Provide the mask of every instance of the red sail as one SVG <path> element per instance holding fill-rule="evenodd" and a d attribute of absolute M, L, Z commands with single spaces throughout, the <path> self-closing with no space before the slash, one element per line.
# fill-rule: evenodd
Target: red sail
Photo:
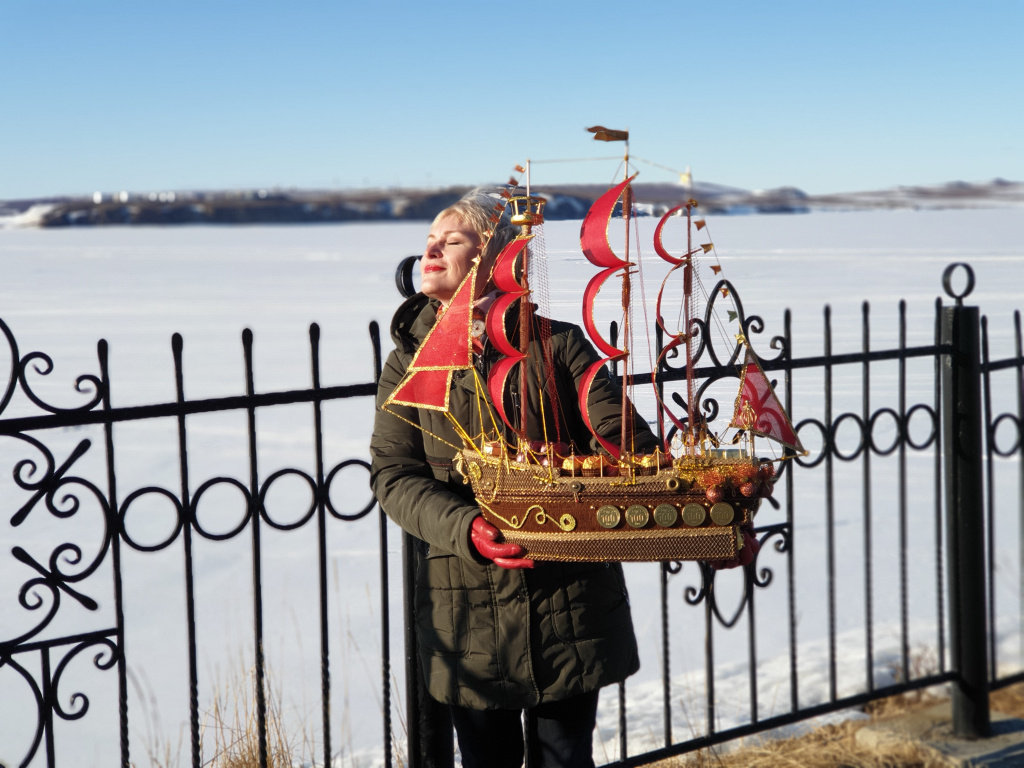
<path fill-rule="evenodd" d="M 636 174 L 602 194 L 589 210 L 582 224 L 580 239 L 582 252 L 593 265 L 603 268 L 601 272 L 590 280 L 584 293 L 583 314 L 584 325 L 595 345 L 607 357 L 589 366 L 581 380 L 578 392 L 580 411 L 588 428 L 602 446 L 617 460 L 620 455 L 620 447 L 597 433 L 591 421 L 588 407 L 589 391 L 594 378 L 606 363 L 623 358 L 627 353 L 611 344 L 598 332 L 594 318 L 594 302 L 603 284 L 615 273 L 630 266 L 630 262 L 617 257 L 608 241 L 608 227 L 616 205 L 634 179 Z"/>
<path fill-rule="evenodd" d="M 669 218 L 679 211 L 685 208 L 685 205 L 679 205 L 669 211 L 662 217 L 657 226 L 654 235 L 654 247 L 659 256 L 668 262 L 676 266 L 682 265 L 687 259 L 689 255 L 681 257 L 674 257 L 665 249 L 662 240 L 662 231 Z"/>
<path fill-rule="evenodd" d="M 751 350 L 747 347 L 739 394 L 737 398 L 733 419 L 729 427 L 746 430 L 774 440 L 800 453 L 806 453 L 768 379 Z"/>
<path fill-rule="evenodd" d="M 634 175 L 604 193 L 590 208 L 582 224 L 580 240 L 583 253 L 591 263 L 598 267 L 624 266 L 628 264 L 614 253 L 608 241 L 608 228 L 613 211 L 619 199 L 636 175 Z"/>
<path fill-rule="evenodd" d="M 516 364 L 523 360 L 526 356 L 513 341 L 508 338 L 505 325 L 505 312 L 515 302 L 529 293 L 516 278 L 516 260 L 529 241 L 525 238 L 517 238 L 507 245 L 498 255 L 493 270 L 493 283 L 503 294 L 496 299 L 488 312 L 486 320 L 486 327 L 488 338 L 494 346 L 504 357 L 492 369 L 488 379 L 487 386 L 493 405 L 504 423 L 518 432 L 518 427 L 511 423 L 504 407 L 504 394 L 508 375 Z"/>
<path fill-rule="evenodd" d="M 607 341 L 599 332 L 593 317 L 595 300 L 603 283 L 617 271 L 629 267 L 629 262 L 619 258 L 612 249 L 608 241 L 608 228 L 614 208 L 636 174 L 607 191 L 595 202 L 588 212 L 582 224 L 580 239 L 582 251 L 591 264 L 605 269 L 589 281 L 584 294 L 583 317 L 585 328 L 597 347 L 606 355 L 615 358 L 625 354 L 625 350 L 619 349 Z M 585 401 L 585 395 L 581 394 L 581 402 Z"/>
<path fill-rule="evenodd" d="M 385 409 L 392 403 L 436 410 L 447 410 L 452 372 L 472 367 L 472 345 L 471 338 L 472 306 L 477 269 L 474 267 L 460 285 L 450 302 L 423 341 L 413 358 L 405 376 L 383 405 Z"/>

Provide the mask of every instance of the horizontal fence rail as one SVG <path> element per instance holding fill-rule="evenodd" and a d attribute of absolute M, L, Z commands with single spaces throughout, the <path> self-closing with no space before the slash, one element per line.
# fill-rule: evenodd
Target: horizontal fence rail
<path fill-rule="evenodd" d="M 762 547 L 753 563 L 734 573 L 669 561 L 656 566 L 661 676 L 660 746 L 630 752 L 628 683 L 618 687 L 617 757 L 608 765 L 637 766 L 900 694 L 948 684 L 972 706 L 982 706 L 959 651 L 981 642 L 985 654 L 981 692 L 1023 681 L 1024 675 L 999 659 L 996 548 L 1006 501 L 994 489 L 1007 468 L 1017 467 L 1013 515 L 1024 521 L 1024 359 L 1019 311 L 1014 315 L 1015 355 L 990 360 L 987 319 L 980 320 L 980 359 L 974 361 L 979 387 L 983 508 L 975 509 L 982 539 L 980 580 L 984 618 L 979 627 L 965 627 L 961 594 L 952 585 L 966 571 L 946 535 L 952 453 L 961 452 L 956 433 L 948 433 L 948 412 L 961 413 L 943 383 L 943 370 L 958 363 L 958 340 L 943 331 L 974 286 L 968 265 L 950 265 L 943 278 L 952 307 L 936 299 L 932 343 L 909 345 L 906 302 L 899 303 L 895 347 L 873 349 L 871 307 L 862 304 L 859 351 L 835 353 L 831 310 L 825 307 L 820 354 L 795 356 L 791 313 L 785 312 L 782 333 L 768 338 L 762 318 L 745 314 L 736 288 L 724 280 L 714 287 L 704 318 L 694 328 L 699 344 L 693 362 L 703 416 L 711 421 L 732 402 L 719 402 L 722 384 L 738 379 L 739 346 L 717 347 L 708 331 L 715 297 L 728 290 L 739 309 L 738 327 L 759 352 L 764 371 L 777 375 L 785 404 L 809 453 L 784 460 L 754 531 Z M 399 738 L 392 720 L 389 593 L 396 582 L 387 565 L 388 525 L 372 501 L 355 511 L 340 511 L 331 500 L 334 484 L 351 495 L 345 470 L 370 468 L 361 456 L 329 464 L 324 457 L 323 403 L 375 396 L 376 383 L 325 387 L 320 382 L 318 325 L 310 326 L 310 388 L 260 394 L 254 387 L 251 332 L 242 333 L 245 395 L 194 400 L 185 399 L 181 336 L 172 337 L 176 397 L 172 402 L 132 407 L 113 406 L 105 341 L 97 344 L 99 373 L 79 376 L 74 385 L 84 402 L 74 408 L 54 407 L 35 392 L 28 374 L 49 375 L 54 363 L 44 352 L 21 353 L 13 332 L 0 320 L 12 362 L 0 415 L 19 397 L 41 413 L 0 418 L 0 436 L 17 441 L 24 454 L 12 467 L 19 497 L 3 499 L 11 530 L 2 538 L 22 576 L 13 587 L 19 609 L 34 618 L 12 635 L 0 634 L 0 672 L 14 673 L 34 701 L 38 715 L 19 767 L 41 760 L 58 766 L 58 724 L 83 719 L 89 710 L 91 692 L 62 689 L 64 673 L 83 658 L 116 678 L 121 766 L 140 762 L 129 729 L 129 663 L 124 607 L 125 553 L 155 553 L 182 546 L 188 659 L 188 759 L 195 768 L 204 764 L 197 655 L 206 640 L 196 632 L 194 550 L 198 542 L 245 541 L 251 556 L 253 686 L 261 766 L 269 765 L 261 536 L 272 531 L 314 529 L 318 592 L 320 761 L 328 766 L 338 757 L 331 741 L 337 715 L 331 701 L 331 635 L 328 617 L 328 526 L 352 523 L 378 512 L 382 761 L 391 767 Z M 146 423 L 167 418 L 176 422 L 177 486 L 145 485 L 128 490 L 119 483 L 114 425 Z M 196 468 L 190 462 L 188 416 L 229 411 L 245 414 L 248 472 L 239 478 L 219 475 L 195 485 Z M 308 404 L 314 432 L 312 471 L 290 466 L 264 476 L 258 443 L 257 411 Z M 452 745 L 444 709 L 432 709 L 417 686 L 416 653 L 408 647 L 404 765 L 445 765 L 437 745 Z M 75 541 L 53 543 L 44 557 L 19 543 L 19 530 L 44 512 L 60 522 L 74 518 L 88 499 L 100 507 L 103 529 L 90 549 Z M 800 640 L 803 592 L 815 576 L 807 559 L 812 553 L 822 569 L 816 597 L 824 604 L 824 693 L 807 696 Z M 757 603 L 782 611 L 788 669 L 785 711 L 768 711 L 757 672 L 766 652 L 757 630 L 766 620 Z M 688 737 L 679 739 L 678 633 L 699 631 L 704 685 L 699 708 L 685 717 Z M 747 671 L 745 715 L 722 727 L 720 644 L 743 632 L 741 657 Z M 160 540 L 138 541 L 126 521 L 134 504 L 154 499 L 169 503 L 175 524 Z M 217 488 L 240 495 L 245 512 L 228 530 L 209 530 L 199 513 L 200 500 Z M 307 486 L 310 502 L 297 516 L 283 522 L 268 511 L 267 497 L 274 484 L 285 479 Z M 861 681 L 851 691 L 839 639 L 853 612 L 863 633 Z M 67 633 L 60 618 L 68 605 L 93 612 L 113 604 L 112 625 Z M 669 358 L 656 375 L 665 400 L 687 410 L 676 384 L 685 378 L 685 363 Z M 97 480 L 78 473 L 95 442 L 74 432 L 88 426 L 102 427 L 103 473 Z M 879 650 L 877 618 L 895 598 L 896 653 Z M 112 595 L 88 593 L 86 581 L 109 568 Z M 411 259 L 401 262 L 395 280 L 402 293 L 413 292 Z M 371 322 L 374 382 L 381 367 L 379 328 Z M 840 564 L 852 557 L 863 563 L 852 586 Z M 950 278 L 958 268 L 968 276 L 967 289 L 953 291 Z M 914 636 L 928 648 L 930 664 L 915 656 Z M 723 593 L 724 579 L 741 579 L 739 594 Z M 858 599 L 848 607 L 840 597 L 855 586 Z M 650 383 L 650 373 L 627 375 L 627 381 Z M 881 545 L 894 561 L 878 562 Z M 408 592 L 408 572 L 398 582 Z"/>

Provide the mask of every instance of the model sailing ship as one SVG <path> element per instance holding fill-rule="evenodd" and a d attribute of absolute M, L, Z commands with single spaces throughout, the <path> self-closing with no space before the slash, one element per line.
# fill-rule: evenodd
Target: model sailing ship
<path fill-rule="evenodd" d="M 516 414 L 506 407 L 509 383 L 518 376 L 519 392 L 527 392 L 527 377 L 554 391 L 552 371 L 540 369 L 551 355 L 528 356 L 530 342 L 544 344 L 544 322 L 537 323 L 531 285 L 532 245 L 544 217 L 545 199 L 530 194 L 529 169 L 526 165 L 526 194 L 518 194 L 518 179 L 511 179 L 491 219 L 498 223 L 507 206 L 521 233 L 499 253 L 490 276 L 478 275 L 474 266 L 417 352 L 404 378 L 385 402 L 446 411 L 454 372 L 471 370 L 491 423 L 455 426 L 464 443 L 453 462 L 472 488 L 483 516 L 532 559 L 564 561 L 730 559 L 737 556 L 761 498 L 771 494 L 776 462 L 783 457 L 759 458 L 754 447 L 755 435 L 771 439 L 792 454 L 803 451 L 788 418 L 742 333 L 736 334 L 739 387 L 733 416 L 723 434 L 714 434 L 703 419 L 693 365 L 710 323 L 699 321 L 701 269 L 720 274 L 716 258 L 708 266 L 701 259 L 714 252 L 703 221 L 693 218 L 697 202 L 692 199 L 663 215 L 654 232 L 654 249 L 670 266 L 655 301 L 656 321 L 669 339 L 658 355 L 658 368 L 668 356 L 685 355 L 685 414 L 676 417 L 666 405 L 652 374 L 661 434 L 669 420 L 674 438 L 652 453 L 635 452 L 627 376 L 622 387 L 622 432 L 616 441 L 598 433 L 591 422 L 587 399 L 596 376 L 609 364 L 620 363 L 627 372 L 633 348 L 631 317 L 638 263 L 630 260 L 631 231 L 635 226 L 630 175 L 595 201 L 583 221 L 580 238 L 583 255 L 599 269 L 583 290 L 583 324 L 603 358 L 592 364 L 578 382 L 578 409 L 600 450 L 584 456 L 543 425 L 544 440 L 527 440 L 527 407 Z M 472 336 L 476 280 L 489 278 L 499 294 L 486 313 L 486 336 L 502 356 L 483 381 L 474 368 Z M 602 287 L 616 277 L 621 281 L 623 341 L 619 347 L 601 335 L 593 313 Z M 686 250 L 674 255 L 663 245 L 662 230 L 676 216 L 686 222 Z M 679 327 L 671 329 L 662 314 L 663 302 L 681 280 L 682 296 Z M 609 226 L 618 211 L 625 233 L 620 257 L 609 241 Z M 605 140 L 629 139 L 625 132 L 589 129 Z M 724 279 L 712 290 L 729 296 Z M 541 339 L 530 339 L 531 329 L 540 329 Z"/>

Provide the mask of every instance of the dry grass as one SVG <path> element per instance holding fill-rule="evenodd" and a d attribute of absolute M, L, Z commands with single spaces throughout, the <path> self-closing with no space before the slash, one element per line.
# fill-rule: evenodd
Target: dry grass
<path fill-rule="evenodd" d="M 990 708 L 1007 716 L 1024 719 L 1024 682 L 992 693 L 990 697 Z"/>
<path fill-rule="evenodd" d="M 938 752 L 922 745 L 909 742 L 882 748 L 864 749 L 856 743 L 855 734 L 864 723 L 848 721 L 840 724 L 823 726 L 803 736 L 777 740 L 765 739 L 731 752 L 723 753 L 710 749 L 687 756 L 654 763 L 651 768 L 949 768 L 949 761 Z"/>
<path fill-rule="evenodd" d="M 693 754 L 652 763 L 648 768 L 948 768 L 951 764 L 947 758 L 937 751 L 919 743 L 907 742 L 865 747 L 856 742 L 856 732 L 868 723 L 877 723 L 940 703 L 944 698 L 925 690 L 882 699 L 869 705 L 870 721 L 859 720 L 824 726 L 802 736 L 775 740 L 764 737 L 735 750 L 726 752 L 722 748 L 702 750 Z M 1024 683 L 991 693 L 990 704 L 992 710 L 1013 717 L 1024 718 Z"/>
<path fill-rule="evenodd" d="M 219 693 L 203 723 L 203 739 L 206 744 L 212 740 L 213 757 L 209 764 L 213 768 L 255 768 L 260 765 L 260 752 L 258 715 L 255 704 L 255 676 L 251 671 L 246 685 L 218 686 Z M 307 752 L 311 742 L 305 734 L 291 735 L 282 724 L 280 694 L 268 684 L 266 700 L 266 748 L 268 768 L 290 768 L 297 757 Z"/>

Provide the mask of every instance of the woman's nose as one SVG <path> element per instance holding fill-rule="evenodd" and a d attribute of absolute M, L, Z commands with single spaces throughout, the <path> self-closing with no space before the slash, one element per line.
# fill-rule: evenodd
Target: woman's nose
<path fill-rule="evenodd" d="M 443 254 L 443 250 L 439 242 L 428 242 L 425 249 L 424 255 L 428 257 L 436 258 L 441 256 Z"/>

